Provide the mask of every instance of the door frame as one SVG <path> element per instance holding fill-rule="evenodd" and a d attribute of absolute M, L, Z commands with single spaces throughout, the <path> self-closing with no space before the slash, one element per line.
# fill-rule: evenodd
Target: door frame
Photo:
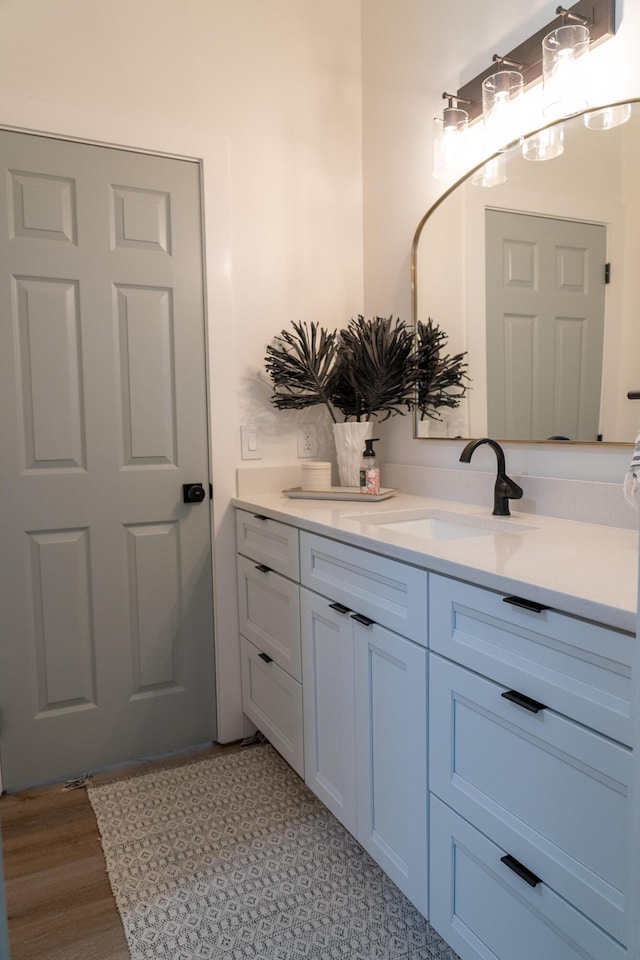
<path fill-rule="evenodd" d="M 248 731 L 241 705 L 240 659 L 237 644 L 221 642 L 221 637 L 238 637 L 235 575 L 230 564 L 216 564 L 216 557 L 235 554 L 235 531 L 230 501 L 235 494 L 236 434 L 235 416 L 229 416 L 229 399 L 236 391 L 235 365 L 226 360 L 230 353 L 235 359 L 235 330 L 232 311 L 229 144 L 226 137 L 191 128 L 157 124 L 122 116 L 94 113 L 44 101 L 29 100 L 0 94 L 0 127 L 4 130 L 38 135 L 196 162 L 200 168 L 203 250 L 205 337 L 205 357 L 208 404 L 209 476 L 214 492 L 211 514 L 216 712 L 218 741 L 225 742 L 241 738 Z M 226 412 L 224 416 L 215 416 L 215 410 Z"/>

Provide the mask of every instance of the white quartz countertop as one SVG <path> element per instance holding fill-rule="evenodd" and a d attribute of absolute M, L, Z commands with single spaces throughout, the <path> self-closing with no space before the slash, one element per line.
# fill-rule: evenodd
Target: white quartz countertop
<path fill-rule="evenodd" d="M 438 510 L 464 515 L 471 521 L 490 518 L 492 508 L 399 493 L 381 502 L 291 499 L 280 493 L 237 497 L 232 500 L 234 506 L 366 549 L 436 572 L 523 597 L 565 612 L 633 633 L 636 629 L 638 582 L 638 531 L 521 513 L 512 509 L 512 517 L 498 520 L 501 533 L 457 539 L 433 540 L 375 525 L 376 517 L 397 513 L 400 521 L 405 511 Z"/>

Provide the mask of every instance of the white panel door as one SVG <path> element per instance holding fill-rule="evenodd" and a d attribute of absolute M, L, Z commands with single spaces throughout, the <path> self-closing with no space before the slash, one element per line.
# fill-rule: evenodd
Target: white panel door
<path fill-rule="evenodd" d="M 576 441 L 598 440 L 603 348 L 606 239 L 605 226 L 487 209 L 486 216 L 488 431 L 492 437 L 537 440 L 560 437 Z"/>
<path fill-rule="evenodd" d="M 215 733 L 211 553 L 199 169 L 195 163 L 14 133 L 1 133 L 3 190 L 0 194 L 0 381 L 2 570 L 0 576 L 3 635 L 0 650 L 0 746 L 4 785 L 13 788 L 213 739 Z M 201 482 L 207 492 L 206 502 L 183 504 L 183 484 Z"/>

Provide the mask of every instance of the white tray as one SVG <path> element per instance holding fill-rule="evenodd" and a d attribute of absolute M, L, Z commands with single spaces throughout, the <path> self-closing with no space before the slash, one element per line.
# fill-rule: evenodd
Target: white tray
<path fill-rule="evenodd" d="M 359 487 L 344 487 L 336 486 L 326 490 L 312 491 L 303 490 L 299 487 L 282 490 L 285 496 L 296 499 L 357 501 L 366 502 L 376 502 L 388 499 L 396 493 L 398 488 L 380 488 L 379 494 L 372 494 L 360 493 Z"/>

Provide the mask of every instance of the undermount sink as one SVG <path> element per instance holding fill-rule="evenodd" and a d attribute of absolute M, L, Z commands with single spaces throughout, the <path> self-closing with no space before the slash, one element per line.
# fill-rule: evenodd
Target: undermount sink
<path fill-rule="evenodd" d="M 463 513 L 434 509 L 399 511 L 377 514 L 353 515 L 348 519 L 357 520 L 364 525 L 382 527 L 387 530 L 411 535 L 424 539 L 440 541 L 526 532 L 536 528 L 531 525 L 520 523 L 509 518 L 469 516 Z"/>

